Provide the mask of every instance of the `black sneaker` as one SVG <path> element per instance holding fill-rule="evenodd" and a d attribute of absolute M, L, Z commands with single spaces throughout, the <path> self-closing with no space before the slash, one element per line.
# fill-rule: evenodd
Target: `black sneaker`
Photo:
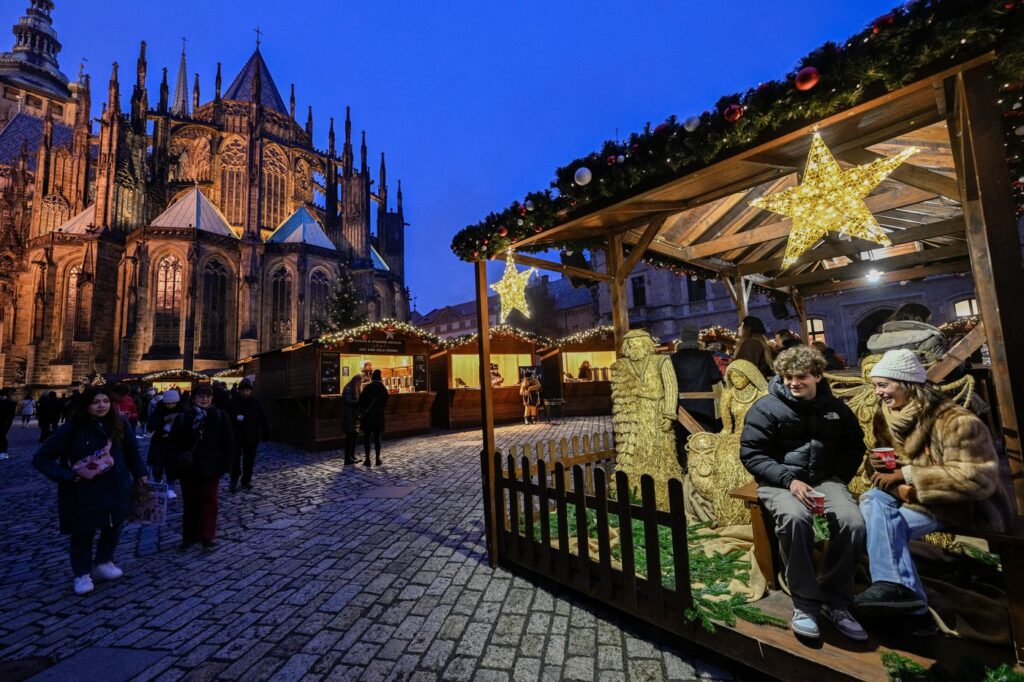
<path fill-rule="evenodd" d="M 234 493 L 237 491 L 238 487 L 237 483 L 233 481 L 232 481 L 229 486 L 229 492 Z"/>
<path fill-rule="evenodd" d="M 926 609 L 926 605 L 917 595 L 914 591 L 900 584 L 883 581 L 873 583 L 868 589 L 856 596 L 854 602 L 856 610 L 861 614 L 867 616 L 887 616 L 912 615 Z"/>
<path fill-rule="evenodd" d="M 205 550 L 212 550 L 216 548 L 216 541 L 212 540 L 205 540 L 201 542 L 202 546 Z"/>
<path fill-rule="evenodd" d="M 241 489 L 245 491 L 251 491 L 252 489 L 252 484 L 247 482 L 241 484 Z"/>

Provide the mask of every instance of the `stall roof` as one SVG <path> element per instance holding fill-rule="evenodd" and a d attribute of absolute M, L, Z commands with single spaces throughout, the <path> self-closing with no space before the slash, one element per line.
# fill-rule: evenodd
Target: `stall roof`
<path fill-rule="evenodd" d="M 853 287 L 872 270 L 878 270 L 883 281 L 898 281 L 936 274 L 970 271 L 950 137 L 946 129 L 947 99 L 942 86 L 944 79 L 992 60 L 990 53 L 769 141 L 647 191 L 512 243 L 512 250 L 622 235 L 624 246 L 645 248 L 648 255 L 658 255 L 728 276 L 748 275 L 758 284 L 784 290 L 796 286 L 805 294 L 825 293 Z M 915 145 L 923 150 L 894 171 L 865 201 L 894 244 L 888 249 L 864 240 L 828 237 L 784 272 L 780 270 L 791 221 L 750 205 L 752 200 L 794 185 L 805 160 L 814 132 L 819 132 L 832 152 L 843 165 L 859 165 Z"/>

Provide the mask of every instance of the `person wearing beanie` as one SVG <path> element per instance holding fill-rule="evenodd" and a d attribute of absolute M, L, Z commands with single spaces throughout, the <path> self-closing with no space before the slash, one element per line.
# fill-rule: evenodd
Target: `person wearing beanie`
<path fill-rule="evenodd" d="M 766 328 L 761 319 L 755 316 L 745 316 L 740 324 L 739 339 L 734 356 L 734 360 L 747 360 L 756 366 L 766 378 L 770 378 L 774 373 L 772 366 L 773 362 L 773 353 L 766 337 Z"/>
<path fill-rule="evenodd" d="M 871 380 L 879 403 L 873 424 L 876 448 L 892 447 L 896 455 L 896 468 L 889 470 L 883 460 L 871 454 L 872 488 L 860 497 L 860 506 L 867 528 L 867 544 L 872 585 L 855 599 L 858 612 L 868 617 L 923 614 L 927 612 L 927 597 L 909 548 L 909 542 L 944 528 L 996 532 L 1004 532 L 1013 514 L 1013 503 L 999 473 L 998 459 L 989 429 L 979 418 L 928 384 L 926 371 L 913 350 L 900 349 L 887 351 L 871 371 Z"/>
<path fill-rule="evenodd" d="M 181 414 L 182 408 L 178 391 L 170 389 L 161 394 L 160 400 L 153 403 L 148 415 L 146 423 L 146 430 L 151 436 L 147 459 L 148 464 L 152 472 L 152 480 L 156 483 L 163 482 L 168 471 L 167 467 L 170 448 L 169 437 L 174 420 Z M 176 499 L 176 494 L 171 486 L 171 477 L 167 475 L 168 491 L 168 499 Z"/>
<path fill-rule="evenodd" d="M 235 493 L 240 483 L 242 490 L 251 490 L 254 467 L 259 444 L 269 433 L 269 425 L 266 413 L 257 397 L 253 395 L 253 384 L 247 379 L 242 379 L 237 386 L 237 393 L 229 404 L 229 412 L 234 426 L 236 451 L 232 460 L 230 491 Z"/>
<path fill-rule="evenodd" d="M 947 342 L 943 332 L 929 323 L 932 317 L 930 309 L 918 302 L 901 305 L 867 342 L 868 351 L 873 354 L 883 354 L 890 350 L 905 349 L 920 352 L 929 364 L 941 358 L 945 353 Z"/>
<path fill-rule="evenodd" d="M 715 384 L 722 382 L 722 374 L 712 352 L 700 348 L 698 327 L 687 325 L 682 328 L 678 348 L 670 357 L 680 392 L 704 393 L 712 391 Z M 716 432 L 721 429 L 721 421 L 716 418 L 713 399 L 686 399 L 679 401 L 679 405 L 685 409 L 708 431 Z M 685 469 L 685 444 L 689 433 L 676 422 L 677 453 L 680 457 L 681 464 Z"/>
<path fill-rule="evenodd" d="M 844 636 L 855 641 L 865 641 L 868 635 L 849 612 L 854 596 L 854 577 L 858 557 L 862 554 L 865 534 L 864 520 L 847 486 L 863 461 L 863 433 L 853 411 L 832 393 L 827 382 L 821 380 L 826 362 L 818 351 L 802 344 L 781 352 L 775 362 L 776 375 L 768 384 L 768 394 L 754 402 L 747 413 L 740 439 L 740 461 L 757 482 L 757 496 L 774 520 L 786 581 L 792 595 L 794 611 L 789 625 L 795 634 L 808 639 L 819 639 L 818 619 L 823 615 Z M 821 564 L 820 577 L 814 559 L 814 514 L 824 514 L 831 536 Z"/>

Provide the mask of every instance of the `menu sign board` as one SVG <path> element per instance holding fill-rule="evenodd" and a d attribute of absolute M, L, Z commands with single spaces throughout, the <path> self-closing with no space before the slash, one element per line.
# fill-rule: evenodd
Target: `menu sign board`
<path fill-rule="evenodd" d="M 321 395 L 336 395 L 341 393 L 341 388 L 339 372 L 340 370 L 340 356 L 336 353 L 322 353 L 320 357 L 320 391 Z"/>
<path fill-rule="evenodd" d="M 424 392 L 428 390 L 427 367 L 427 359 L 426 355 L 415 355 L 413 358 L 413 383 L 414 391 L 419 392 Z"/>
<path fill-rule="evenodd" d="M 406 352 L 406 344 L 405 340 L 397 339 L 368 339 L 364 340 L 355 340 L 349 343 L 347 352 L 368 355 L 404 355 Z"/>

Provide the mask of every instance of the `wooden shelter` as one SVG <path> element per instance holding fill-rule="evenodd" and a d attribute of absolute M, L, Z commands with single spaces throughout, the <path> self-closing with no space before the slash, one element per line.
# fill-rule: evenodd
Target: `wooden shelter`
<path fill-rule="evenodd" d="M 611 366 L 617 358 L 614 331 L 612 327 L 601 327 L 576 333 L 553 342 L 552 346 L 541 351 L 541 362 L 544 372 L 544 400 L 561 400 L 561 414 L 567 417 L 597 415 L 607 415 L 611 413 Z M 584 362 L 588 363 L 589 376 L 581 377 L 580 370 Z"/>
<path fill-rule="evenodd" d="M 440 428 L 453 429 L 481 426 L 481 369 L 478 351 L 478 334 L 455 338 L 431 357 L 431 383 L 437 395 L 432 412 L 432 424 Z M 538 349 L 551 343 L 547 340 L 509 326 L 499 326 L 490 330 L 489 339 L 491 350 L 488 362 L 482 367 L 487 368 L 487 388 L 492 388 L 493 414 L 494 423 L 512 423 L 523 419 L 523 402 L 519 392 L 521 368 L 535 368 L 539 365 Z M 491 363 L 496 364 L 502 379 L 501 385 L 492 387 L 489 368 Z"/>
<path fill-rule="evenodd" d="M 589 272 L 517 253 L 516 262 L 606 282 L 610 288 L 616 348 L 628 328 L 625 282 L 645 253 L 715 273 L 727 284 L 742 318 L 754 284 L 789 296 L 802 318 L 804 297 L 941 274 L 972 272 L 982 321 L 970 344 L 988 344 L 1006 454 L 1019 508 L 1024 510 L 1024 482 L 1017 405 L 1024 405 L 1024 321 L 1012 303 L 1023 273 L 1021 246 L 1011 199 L 992 54 L 982 56 L 753 147 L 601 209 L 571 219 L 511 244 L 511 250 L 583 241 L 606 243 L 606 273 Z M 885 679 L 878 656 L 885 646 L 875 639 L 862 651 L 825 644 L 819 650 L 798 646 L 788 633 L 747 624 L 719 625 L 715 636 L 681 626 L 687 593 L 673 601 L 663 597 L 658 581 L 653 585 L 610 564 L 603 541 L 598 556 L 588 556 L 585 542 L 564 565 L 541 560 L 543 553 L 519 539 L 514 498 L 565 497 L 566 492 L 520 480 L 510 457 L 508 475 L 501 472 L 506 463 L 494 448 L 492 392 L 483 386 L 485 500 L 490 561 L 542 575 L 729 656 L 741 651 L 742 662 L 768 673 L 793 678 L 824 670 L 837 677 Z M 840 162 L 859 165 L 914 145 L 924 150 L 896 169 L 865 201 L 893 243 L 890 248 L 858 239 L 825 238 L 785 270 L 780 267 L 791 223 L 750 204 L 752 200 L 797 184 L 814 132 L 818 132 Z M 1024 660 L 1024 593 L 1008 579 L 1008 591 L 1017 659 Z M 911 651 L 902 645 L 891 645 L 926 665 L 973 649 L 968 642 L 952 642 L 947 645 Z M 488 326 L 486 262 L 476 262 L 477 314 L 482 329 Z M 579 493 L 573 500 L 602 514 L 609 501 Z M 485 336 L 480 346 L 480 367 L 486 367 L 492 350 Z M 786 606 L 770 602 L 769 611 L 785 613 Z M 676 528 L 676 518 L 657 521 Z M 621 562 L 632 567 L 633 556 Z M 772 599 L 786 601 L 779 592 Z"/>
<path fill-rule="evenodd" d="M 257 390 L 268 413 L 274 439 L 306 449 L 319 450 L 340 447 L 344 442 L 342 390 L 352 377 L 363 372 L 367 362 L 380 371 L 390 394 L 385 410 L 385 438 L 418 434 L 430 431 L 430 414 L 435 395 L 430 389 L 429 377 L 430 355 L 438 348 L 438 338 L 414 327 L 393 321 L 386 320 L 298 343 L 240 361 L 244 376 L 255 375 Z"/>
<path fill-rule="evenodd" d="M 172 388 L 176 388 L 185 391 L 190 391 L 196 383 L 209 383 L 211 379 L 208 375 L 186 369 L 178 369 L 174 370 L 167 370 L 151 373 L 143 376 L 138 381 L 151 386 L 161 391 Z"/>

